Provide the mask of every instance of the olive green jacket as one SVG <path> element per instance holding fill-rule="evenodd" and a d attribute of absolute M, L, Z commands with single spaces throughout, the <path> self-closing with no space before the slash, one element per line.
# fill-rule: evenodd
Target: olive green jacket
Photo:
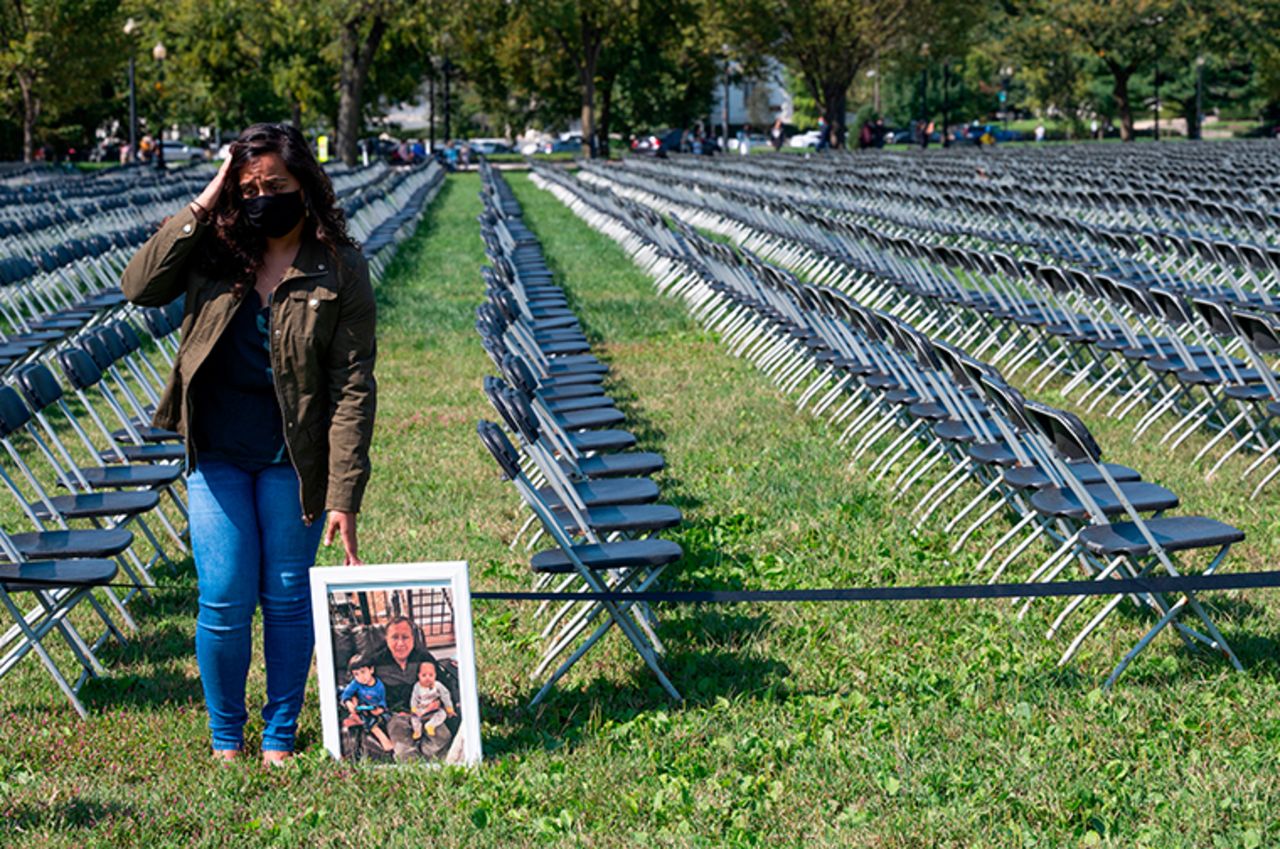
<path fill-rule="evenodd" d="M 270 359 L 284 424 L 287 453 L 300 478 L 304 522 L 310 523 L 325 509 L 358 513 L 370 472 L 369 450 L 374 426 L 377 387 L 374 379 L 376 306 L 366 261 L 357 249 L 345 248 L 335 257 L 322 244 L 307 239 L 270 300 Z M 212 279 L 194 268 L 193 252 L 202 239 L 214 236 L 185 205 L 132 258 L 122 277 L 123 292 L 130 301 L 141 306 L 162 306 L 186 294 L 180 346 L 172 374 L 154 416 L 154 425 L 187 434 L 191 411 L 190 387 L 196 374 L 229 324 L 239 304 L 230 280 Z M 186 440 L 189 469 L 197 463 L 191 439 Z"/>

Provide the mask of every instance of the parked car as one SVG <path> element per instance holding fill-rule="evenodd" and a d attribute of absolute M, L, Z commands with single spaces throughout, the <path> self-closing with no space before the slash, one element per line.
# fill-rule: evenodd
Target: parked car
<path fill-rule="evenodd" d="M 504 139 L 498 138 L 474 138 L 467 142 L 470 146 L 473 153 L 484 155 L 488 155 L 508 153 L 512 153 L 513 149 Z"/>
<path fill-rule="evenodd" d="M 632 153 L 636 155 L 666 158 L 669 152 L 680 152 L 681 141 L 684 134 L 683 130 L 677 128 L 663 130 L 650 133 L 646 132 L 638 133 L 632 137 L 630 148 Z"/>
<path fill-rule="evenodd" d="M 582 139 L 580 135 L 574 135 L 568 137 L 546 142 L 540 145 L 537 152 L 545 154 L 560 153 L 577 153 L 581 151 L 582 147 Z"/>
<path fill-rule="evenodd" d="M 205 149 L 190 146 L 180 141 L 166 140 L 162 142 L 164 160 L 166 164 L 190 163 L 203 162 L 208 158 Z"/>
<path fill-rule="evenodd" d="M 817 147 L 820 136 L 820 131 L 815 129 L 794 135 L 788 140 L 788 146 L 794 148 L 801 149 L 806 148 L 813 149 Z"/>

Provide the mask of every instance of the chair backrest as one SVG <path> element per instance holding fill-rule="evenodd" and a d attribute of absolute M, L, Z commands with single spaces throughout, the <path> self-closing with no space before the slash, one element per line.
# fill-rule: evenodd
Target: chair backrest
<path fill-rule="evenodd" d="M 536 416 L 526 396 L 518 390 L 509 387 L 500 394 L 506 410 L 509 414 L 510 420 L 526 442 L 532 444 L 538 440 L 540 430 Z"/>
<path fill-rule="evenodd" d="M 1026 401 L 1019 391 L 993 375 L 984 375 L 979 378 L 979 385 L 990 405 L 994 409 L 1016 428 L 1026 431 L 1035 430 L 1025 410 Z"/>
<path fill-rule="evenodd" d="M 89 356 L 98 369 L 108 369 L 115 361 L 109 347 L 99 331 L 92 331 L 82 335 L 80 339 L 80 346 Z"/>
<path fill-rule="evenodd" d="M 1092 435 L 1082 421 L 1073 414 L 1033 401 L 1027 401 L 1025 407 L 1031 418 L 1051 441 L 1058 452 L 1070 462 L 1099 462 L 1101 458 L 1101 450 Z"/>
<path fill-rule="evenodd" d="M 1280 353 L 1280 333 L 1264 316 L 1247 311 L 1237 309 L 1232 312 L 1232 316 L 1249 342 L 1258 353 L 1267 355 Z"/>
<path fill-rule="evenodd" d="M 1238 336 L 1240 332 L 1239 328 L 1226 305 L 1217 299 L 1202 297 L 1192 297 L 1192 306 L 1195 311 L 1208 326 L 1213 333 L 1222 336 Z"/>
<path fill-rule="evenodd" d="M 115 322 L 111 325 L 104 326 L 91 333 L 85 335 L 96 337 L 105 347 L 113 363 L 117 362 L 124 358 L 129 352 L 120 335 L 113 326 L 119 322 Z M 106 369 L 106 366 L 99 366 Z"/>
<path fill-rule="evenodd" d="M 498 426 L 491 422 L 480 420 L 477 425 L 477 431 L 479 438 L 497 462 L 503 473 L 504 479 L 513 480 L 520 476 L 519 460 L 514 448 Z"/>
<path fill-rule="evenodd" d="M 142 318 L 148 332 L 155 339 L 160 339 L 166 336 L 175 329 L 164 310 L 156 308 L 150 308 L 141 311 Z"/>
<path fill-rule="evenodd" d="M 6 438 L 25 426 L 31 419 L 31 412 L 27 405 L 17 391 L 13 387 L 6 385 L 0 385 L 0 437 Z"/>
<path fill-rule="evenodd" d="M 91 356 L 83 348 L 69 348 L 58 353 L 57 357 L 59 364 L 70 383 L 75 389 L 82 390 L 90 388 L 102 380 L 103 374 Z"/>
<path fill-rule="evenodd" d="M 131 324 L 126 321 L 117 321 L 107 325 L 107 330 L 114 333 L 119 339 L 125 353 L 130 354 L 137 352 L 142 348 L 142 341 Z"/>
<path fill-rule="evenodd" d="M 1148 289 L 1148 294 L 1152 303 L 1159 312 L 1160 316 L 1169 324 L 1177 326 L 1193 322 L 1193 317 L 1183 298 L 1163 287 L 1153 286 Z"/>
<path fill-rule="evenodd" d="M 502 359 L 501 369 L 509 382 L 531 396 L 538 389 L 538 383 L 536 378 L 525 362 L 514 354 L 508 353 Z"/>
<path fill-rule="evenodd" d="M 19 389 L 30 406 L 37 411 L 42 411 L 59 401 L 63 396 L 62 387 L 48 367 L 40 363 L 36 363 L 19 368 L 15 376 Z"/>

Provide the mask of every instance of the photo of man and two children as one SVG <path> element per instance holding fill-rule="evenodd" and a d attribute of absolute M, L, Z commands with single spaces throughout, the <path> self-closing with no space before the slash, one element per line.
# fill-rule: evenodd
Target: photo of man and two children
<path fill-rule="evenodd" d="M 332 592 L 329 599 L 330 619 L 343 758 L 395 762 L 423 761 L 460 762 L 462 746 L 454 611 L 448 588 L 358 592 Z"/>

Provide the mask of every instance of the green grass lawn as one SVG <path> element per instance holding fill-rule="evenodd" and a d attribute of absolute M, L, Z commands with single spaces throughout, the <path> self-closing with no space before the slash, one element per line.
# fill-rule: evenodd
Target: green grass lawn
<path fill-rule="evenodd" d="M 530 605 L 477 601 L 475 625 L 486 765 L 472 771 L 337 764 L 322 750 L 313 678 L 294 766 L 268 772 L 249 762 L 221 769 L 210 760 L 193 650 L 194 599 L 179 591 L 137 611 L 143 632 L 131 647 L 106 652 L 111 675 L 84 688 L 92 719 L 78 722 L 32 658 L 6 679 L 0 697 L 0 846 L 609 846 L 1263 846 L 1280 842 L 1280 717 L 1274 593 L 1215 599 L 1215 613 L 1249 669 L 1240 675 L 1219 660 L 1188 653 L 1168 634 L 1155 642 L 1110 695 L 1095 689 L 1147 622 L 1121 614 L 1065 669 L 1054 666 L 1063 645 L 1041 636 L 1058 608 L 1042 603 L 1022 622 L 1008 603 L 968 603 L 659 607 L 668 671 L 688 702 L 674 706 L 616 633 L 591 652 L 539 710 L 527 710 L 539 640 Z M 854 469 L 826 426 L 802 414 L 750 365 L 731 358 L 672 301 L 662 300 L 622 252 L 521 175 L 507 175 L 599 352 L 612 366 L 610 387 L 645 449 L 664 453 L 663 496 L 687 515 L 675 538 L 688 553 L 666 582 L 674 588 L 776 588 L 967 581 L 985 540 L 1006 528 L 1001 519 L 957 557 L 937 527 L 915 535 L 908 506 Z M 476 590 L 528 586 L 527 562 L 504 545 L 521 520 L 515 497 L 475 438 L 474 421 L 492 416 L 479 387 L 489 367 L 471 324 L 482 293 L 476 174 L 454 174 L 380 286 L 379 405 L 373 476 L 360 526 L 362 555 L 370 562 L 467 558 Z M 1111 460 L 1136 465 L 1186 496 L 1189 509 L 1249 525 L 1237 568 L 1275 563 L 1275 493 L 1252 505 L 1230 480 L 1208 488 L 1194 471 L 1128 443 L 1124 426 L 1098 430 Z M 250 682 L 250 716 L 261 708 L 263 680 L 256 664 Z M 322 563 L 338 562 L 337 550 L 322 550 Z M 189 563 L 170 582 L 191 581 Z"/>

